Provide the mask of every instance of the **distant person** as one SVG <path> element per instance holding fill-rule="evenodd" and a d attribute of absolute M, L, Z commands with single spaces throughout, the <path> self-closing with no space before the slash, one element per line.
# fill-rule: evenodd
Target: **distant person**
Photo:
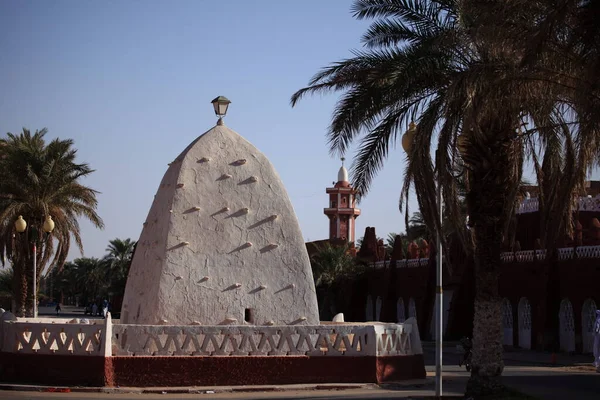
<path fill-rule="evenodd" d="M 596 368 L 596 372 L 600 372 L 600 310 L 596 310 L 596 320 L 594 326 L 594 344 L 593 349 L 594 361 L 594 365 Z"/>
<path fill-rule="evenodd" d="M 61 313 L 61 308 L 60 303 L 57 303 L 56 307 L 55 308 L 57 317 L 58 315 L 59 317 L 60 311 Z"/>
<path fill-rule="evenodd" d="M 103 318 L 106 318 L 108 311 L 108 301 L 105 299 L 102 304 L 102 314 Z"/>
<path fill-rule="evenodd" d="M 94 302 L 92 306 L 92 315 L 95 316 L 98 314 L 98 307 L 96 303 Z"/>

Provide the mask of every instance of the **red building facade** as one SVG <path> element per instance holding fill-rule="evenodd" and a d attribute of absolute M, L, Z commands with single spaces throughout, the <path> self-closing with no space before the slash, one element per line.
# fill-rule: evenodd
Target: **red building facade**
<path fill-rule="evenodd" d="M 539 248 L 540 224 L 536 198 L 524 199 L 517 215 L 517 241 L 514 248 L 502 254 L 504 262 L 500 278 L 500 293 L 503 303 L 504 345 L 523 348 L 556 350 L 555 343 L 562 351 L 589 353 L 592 348 L 592 328 L 596 310 L 600 301 L 600 196 L 589 197 L 580 199 L 579 210 L 575 216 L 575 239 L 565 241 L 554 260 L 547 260 L 545 250 Z M 418 321 L 422 338 L 433 338 L 432 315 L 435 303 L 435 254 L 428 258 L 414 258 L 421 254 L 429 254 L 429 248 L 403 255 L 402 244 L 398 237 L 392 254 L 385 254 L 376 239 L 374 228 L 367 228 L 359 256 L 372 261 L 366 273 L 358 282 L 345 282 L 344 294 L 336 303 L 336 312 L 344 312 L 347 320 L 359 321 L 372 320 L 395 322 L 414 316 Z M 448 256 L 451 261 L 452 273 L 444 268 L 444 337 L 451 340 L 472 334 L 474 288 L 473 261 L 464 256 L 459 246 L 454 246 Z M 351 294 L 351 299 L 343 298 Z"/>

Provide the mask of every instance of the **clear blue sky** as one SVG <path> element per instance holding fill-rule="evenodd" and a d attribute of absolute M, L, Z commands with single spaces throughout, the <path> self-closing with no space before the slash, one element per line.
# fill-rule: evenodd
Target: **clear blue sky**
<path fill-rule="evenodd" d="M 0 133 L 49 128 L 49 137 L 74 138 L 80 161 L 88 162 L 96 171 L 83 182 L 100 192 L 98 210 L 107 227 L 101 232 L 82 220 L 82 232 L 86 256 L 101 257 L 110 239 L 130 237 L 137 240 L 154 195 L 168 164 L 193 140 L 216 123 L 210 100 L 222 94 L 233 100 L 225 123 L 244 136 L 269 157 L 283 179 L 295 208 L 306 241 L 328 238 L 328 224 L 322 210 L 329 202 L 324 190 L 336 179 L 340 161 L 329 156 L 325 135 L 337 95 L 308 97 L 292 110 L 289 97 L 323 66 L 350 55 L 350 50 L 358 47 L 367 23 L 353 19 L 350 13 L 351 0 L 314 0 L 292 1 L 279 0 L 111 1 L 0 1 Z M 403 218 L 397 207 L 405 156 L 399 145 L 373 185 L 372 191 L 361 204 L 362 214 L 357 221 L 357 237 L 363 236 L 365 226 L 375 226 L 379 236 L 404 230 Z M 72 250 L 71 258 L 80 255 Z"/>

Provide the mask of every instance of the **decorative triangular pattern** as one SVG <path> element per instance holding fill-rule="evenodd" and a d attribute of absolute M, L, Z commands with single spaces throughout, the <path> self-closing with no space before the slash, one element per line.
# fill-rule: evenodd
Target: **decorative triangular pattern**
<path fill-rule="evenodd" d="M 143 356 L 148 355 L 239 356 L 350 356 L 396 354 L 412 354 L 410 336 L 412 325 L 379 324 L 377 325 L 358 325 L 284 326 L 280 327 L 256 326 L 237 326 L 219 327 L 185 326 L 171 327 L 151 325 L 113 325 L 113 355 Z"/>
<path fill-rule="evenodd" d="M 377 355 L 381 356 L 394 355 L 406 355 L 413 354 L 411 350 L 411 344 L 410 335 L 412 331 L 412 325 L 408 324 L 407 325 L 383 326 L 376 326 L 376 330 L 380 332 L 376 335 L 377 341 Z"/>
<path fill-rule="evenodd" d="M 50 354 L 73 355 L 101 355 L 101 346 L 103 325 L 76 324 L 54 324 L 14 321 L 9 322 L 5 322 L 4 328 L 6 333 L 9 337 L 5 338 L 4 349 L 9 351 L 26 354 Z"/>
<path fill-rule="evenodd" d="M 403 324 L 356 324 L 307 326 L 303 325 L 291 326 L 176 326 L 111 324 L 109 320 L 103 325 L 75 324 L 55 324 L 13 321 L 4 321 L 2 325 L 3 342 L 2 351 L 15 353 L 108 356 L 304 356 L 361 356 L 421 354 L 422 350 L 415 321 Z M 104 332 L 111 336 L 104 337 Z"/>

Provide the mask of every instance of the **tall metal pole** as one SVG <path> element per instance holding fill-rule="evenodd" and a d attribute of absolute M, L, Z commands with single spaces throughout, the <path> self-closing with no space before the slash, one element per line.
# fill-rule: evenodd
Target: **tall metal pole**
<path fill-rule="evenodd" d="M 443 220 L 442 217 L 442 189 L 440 180 L 438 176 L 437 199 L 439 222 L 439 229 L 437 232 L 437 243 L 436 276 L 436 308 L 435 324 L 436 346 L 436 373 L 435 388 L 436 396 L 442 396 L 442 351 L 443 307 L 442 270 L 442 242 L 441 229 Z"/>
<path fill-rule="evenodd" d="M 37 253 L 36 244 L 34 241 L 33 246 L 33 318 L 37 318 L 38 314 L 37 313 L 37 282 L 36 284 L 37 278 Z"/>

